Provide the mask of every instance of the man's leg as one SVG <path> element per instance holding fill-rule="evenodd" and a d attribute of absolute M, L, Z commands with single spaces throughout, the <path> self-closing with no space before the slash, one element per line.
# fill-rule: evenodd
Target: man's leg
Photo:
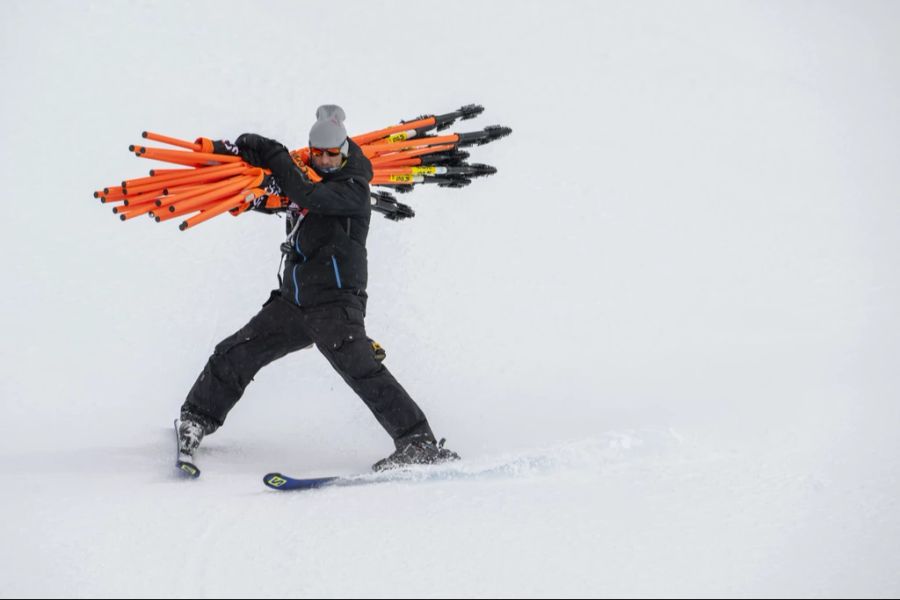
<path fill-rule="evenodd" d="M 182 407 L 182 414 L 201 422 L 208 435 L 222 425 L 228 413 L 240 399 L 249 383 L 261 368 L 289 353 L 312 345 L 313 341 L 306 331 L 300 311 L 274 291 L 259 313 L 244 327 L 218 344 L 188 395 Z"/>
<path fill-rule="evenodd" d="M 306 322 L 318 348 L 347 383 L 369 408 L 382 426 L 394 440 L 398 448 L 413 438 L 433 442 L 434 437 L 424 413 L 383 364 L 375 358 L 375 352 L 366 335 L 363 312 L 353 306 L 330 306 L 305 311 Z"/>

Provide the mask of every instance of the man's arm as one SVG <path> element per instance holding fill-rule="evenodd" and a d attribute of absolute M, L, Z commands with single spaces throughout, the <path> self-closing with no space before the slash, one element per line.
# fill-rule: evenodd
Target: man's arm
<path fill-rule="evenodd" d="M 307 209 L 312 213 L 333 216 L 351 216 L 364 214 L 370 209 L 369 190 L 367 182 L 352 179 L 339 181 L 313 183 L 308 180 L 300 168 L 296 165 L 288 152 L 284 150 L 273 155 L 266 166 L 277 179 L 284 192 L 293 202 Z"/>
<path fill-rule="evenodd" d="M 237 139 L 237 146 L 243 159 L 253 165 L 269 169 L 278 181 L 284 194 L 293 202 L 307 209 L 312 213 L 333 216 L 351 216 L 365 214 L 370 208 L 369 191 L 368 182 L 353 179 L 340 181 L 312 183 L 295 163 L 286 147 L 278 142 L 255 134 L 244 134 Z"/>

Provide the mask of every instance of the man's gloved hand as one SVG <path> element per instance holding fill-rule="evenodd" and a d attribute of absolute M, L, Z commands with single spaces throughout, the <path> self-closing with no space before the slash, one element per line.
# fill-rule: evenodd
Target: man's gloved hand
<path fill-rule="evenodd" d="M 254 196 L 251 202 L 251 210 L 255 210 L 271 214 L 272 213 L 287 210 L 288 204 L 288 199 L 282 196 L 282 190 L 277 180 L 273 175 L 270 174 L 265 176 L 262 182 L 255 188 L 251 192 Z"/>
<path fill-rule="evenodd" d="M 227 140 L 213 140 L 201 137 L 194 141 L 201 146 L 201 152 L 237 156 L 241 155 L 240 154 L 238 147 L 234 144 Z"/>
<path fill-rule="evenodd" d="M 268 161 L 279 152 L 288 150 L 279 142 L 256 134 L 246 133 L 237 138 L 236 143 L 239 154 L 244 161 L 256 167 L 269 168 Z"/>

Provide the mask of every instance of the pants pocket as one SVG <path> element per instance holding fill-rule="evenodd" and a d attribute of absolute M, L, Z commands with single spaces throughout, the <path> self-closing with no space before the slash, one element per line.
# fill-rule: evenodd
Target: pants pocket
<path fill-rule="evenodd" d="M 355 341 L 366 339 L 364 324 L 361 311 L 343 306 L 334 306 L 317 310 L 306 315 L 306 322 L 315 339 L 316 343 L 332 351 L 340 350 L 344 346 Z"/>

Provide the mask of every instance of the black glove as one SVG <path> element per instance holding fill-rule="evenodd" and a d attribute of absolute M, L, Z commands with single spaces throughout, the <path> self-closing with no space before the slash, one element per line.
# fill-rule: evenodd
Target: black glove
<path fill-rule="evenodd" d="M 194 143 L 200 144 L 200 152 L 237 156 L 240 154 L 237 146 L 229 141 L 225 140 L 213 140 L 201 137 L 196 139 Z"/>
<path fill-rule="evenodd" d="M 269 168 L 268 161 L 281 151 L 287 152 L 286 147 L 279 142 L 256 134 L 246 133 L 237 138 L 236 143 L 239 153 L 242 159 L 253 166 L 264 168 Z"/>
<path fill-rule="evenodd" d="M 227 140 L 212 140 L 213 148 L 213 153 L 218 154 L 234 155 L 235 156 L 239 155 L 239 150 L 236 145 Z"/>
<path fill-rule="evenodd" d="M 277 212 L 281 212 L 287 209 L 288 202 L 286 198 L 282 197 L 282 191 L 277 179 L 270 174 L 265 176 L 262 182 L 252 191 L 254 195 L 250 209 L 271 214 Z"/>

